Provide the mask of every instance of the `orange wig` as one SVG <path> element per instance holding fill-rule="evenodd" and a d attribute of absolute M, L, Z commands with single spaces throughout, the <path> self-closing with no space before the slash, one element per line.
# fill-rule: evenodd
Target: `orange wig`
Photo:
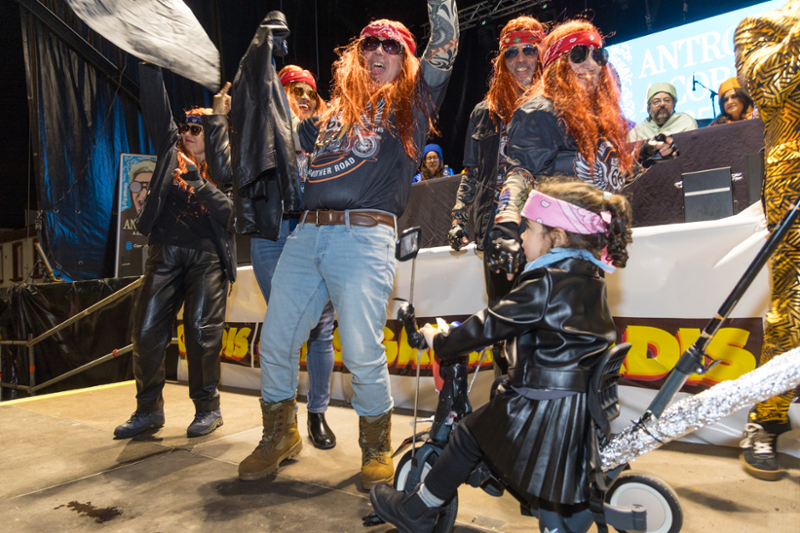
<path fill-rule="evenodd" d="M 293 96 L 292 91 L 293 88 L 296 84 L 296 82 L 291 82 L 283 85 L 284 92 L 286 93 L 289 104 L 292 111 L 298 118 L 301 116 L 299 108 Z M 316 87 L 312 87 L 316 93 L 316 106 L 315 115 L 322 115 L 326 110 L 326 104 L 319 94 Z M 287 72 L 294 71 L 303 71 L 313 77 L 313 76 L 309 71 L 305 70 L 298 66 L 294 65 L 287 65 L 282 68 L 278 74 L 279 79 Z"/>
<path fill-rule="evenodd" d="M 489 83 L 490 88 L 485 98 L 488 108 L 493 115 L 493 121 L 495 116 L 500 117 L 504 124 L 509 124 L 517 107 L 519 98 L 526 88 L 518 84 L 505 62 L 503 50 L 493 59 L 493 73 Z M 500 41 L 510 33 L 524 30 L 544 33 L 544 26 L 535 18 L 528 16 L 520 16 L 508 22 L 501 32 Z M 541 75 L 541 54 L 539 52 L 536 70 L 533 77 L 533 85 Z"/>
<path fill-rule="evenodd" d="M 624 173 L 629 173 L 632 166 L 632 156 L 626 148 L 628 125 L 620 108 L 618 80 L 608 65 L 602 67 L 597 85 L 592 89 L 585 89 L 570 65 L 568 53 L 562 55 L 545 67 L 540 79 L 526 91 L 521 100 L 524 101 L 535 95 L 542 95 L 553 101 L 557 114 L 565 123 L 576 142 L 580 153 L 593 168 L 599 139 L 604 138 L 611 142 L 616 150 L 620 169 Z M 543 51 L 567 35 L 584 31 L 598 31 L 593 24 L 584 20 L 572 20 L 563 23 L 553 29 L 541 45 Z"/>
<path fill-rule="evenodd" d="M 217 186 L 209 177 L 205 159 L 202 163 L 198 164 L 194 154 L 185 146 L 181 137 L 178 142 L 178 151 L 192 161 L 197 167 L 202 178 Z M 182 187 L 190 188 L 180 175 L 187 172 L 186 164 L 180 156 L 177 156 L 178 162 L 178 166 L 175 171 L 173 180 Z M 196 107 L 189 110 L 184 113 L 188 116 L 199 116 L 212 114 L 212 109 Z"/>
<path fill-rule="evenodd" d="M 423 99 L 431 96 L 421 93 L 418 87 L 419 71 L 419 60 L 411 54 L 407 46 L 403 47 L 403 59 L 400 73 L 394 81 L 377 87 L 366 67 L 366 62 L 360 49 L 361 39 L 354 39 L 350 44 L 337 50 L 339 57 L 333 65 L 333 91 L 331 102 L 321 120 L 321 125 L 340 115 L 339 120 L 345 130 L 357 124 L 364 128 L 374 120 L 378 104 L 383 98 L 387 112 L 382 116 L 384 121 L 388 112 L 395 112 L 398 133 L 406 154 L 414 160 L 418 155 L 413 143 L 413 130 L 416 110 L 427 109 L 423 104 Z M 402 23 L 386 20 L 379 20 L 372 23 L 391 25 L 410 33 Z M 425 110 L 427 122 L 432 132 L 434 131 L 432 119 Z"/>

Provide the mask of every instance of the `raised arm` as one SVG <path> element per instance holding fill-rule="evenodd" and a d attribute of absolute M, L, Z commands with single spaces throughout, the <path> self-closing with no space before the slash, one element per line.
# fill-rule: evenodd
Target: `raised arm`
<path fill-rule="evenodd" d="M 459 33 L 458 15 L 455 0 L 428 0 L 429 21 L 431 25 L 431 35 L 428 45 L 423 54 L 423 61 L 436 69 L 443 71 L 449 70 L 455 61 L 458 47 Z M 431 80 L 425 79 L 431 85 L 435 85 Z M 426 75 L 425 68 L 422 75 Z"/>
<path fill-rule="evenodd" d="M 172 148 L 179 138 L 179 133 L 173 117 L 168 96 L 164 84 L 162 71 L 160 67 L 147 63 L 140 63 L 139 67 L 140 79 L 140 98 L 143 120 L 148 134 L 158 155 L 162 155 Z"/>

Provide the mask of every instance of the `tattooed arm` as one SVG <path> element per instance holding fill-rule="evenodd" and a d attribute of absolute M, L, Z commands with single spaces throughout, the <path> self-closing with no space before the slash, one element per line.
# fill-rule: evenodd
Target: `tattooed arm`
<path fill-rule="evenodd" d="M 449 70 L 454 63 L 457 52 L 459 37 L 458 15 L 456 7 L 455 0 L 427 0 L 431 30 L 431 36 L 427 47 L 423 54 L 423 61 L 436 69 L 443 71 Z M 431 80 L 425 80 L 430 84 Z"/>
<path fill-rule="evenodd" d="M 469 219 L 469 209 L 474 202 L 478 186 L 476 174 L 477 169 L 472 167 L 467 167 L 464 172 L 457 193 L 456 203 L 451 213 L 453 220 L 453 224 L 460 224 L 465 225 Z"/>

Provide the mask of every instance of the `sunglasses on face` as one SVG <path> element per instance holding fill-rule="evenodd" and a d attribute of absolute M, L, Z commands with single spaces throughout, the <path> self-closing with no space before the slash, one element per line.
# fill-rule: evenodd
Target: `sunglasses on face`
<path fill-rule="evenodd" d="M 605 66 L 608 62 L 609 57 L 608 52 L 605 48 L 598 48 L 592 49 L 585 45 L 577 45 L 571 49 L 569 58 L 572 63 L 579 64 L 587 60 L 590 54 L 599 67 Z"/>
<path fill-rule="evenodd" d="M 311 88 L 305 88 L 295 85 L 292 90 L 295 98 L 303 98 L 305 95 L 309 100 L 316 101 L 317 97 L 317 93 Z"/>
<path fill-rule="evenodd" d="M 200 136 L 203 132 L 203 127 L 199 125 L 193 124 L 182 124 L 178 127 L 181 134 L 185 133 L 188 131 L 194 136 Z"/>
<path fill-rule="evenodd" d="M 131 193 L 136 194 L 140 192 L 146 188 L 149 182 L 144 182 L 134 181 L 129 184 L 129 189 Z"/>
<path fill-rule="evenodd" d="M 510 47 L 505 50 L 504 55 L 504 60 L 509 61 L 515 59 L 519 55 L 520 49 Z M 529 45 L 522 48 L 523 55 L 530 57 L 534 57 L 537 55 L 538 51 L 536 47 Z"/>
<path fill-rule="evenodd" d="M 376 37 L 372 36 L 366 38 L 361 41 L 361 50 L 365 52 L 370 51 L 375 51 L 382 45 L 384 52 L 390 55 L 400 55 L 403 51 L 403 46 L 399 41 L 392 39 L 381 40 Z"/>

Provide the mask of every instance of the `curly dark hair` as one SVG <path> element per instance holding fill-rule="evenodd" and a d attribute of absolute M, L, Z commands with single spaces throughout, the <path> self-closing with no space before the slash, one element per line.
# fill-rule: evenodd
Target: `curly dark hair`
<path fill-rule="evenodd" d="M 544 194 L 576 205 L 598 214 L 604 211 L 612 213 L 608 234 L 581 234 L 565 231 L 568 241 L 567 247 L 587 250 L 599 259 L 604 249 L 615 267 L 625 267 L 628 259 L 627 247 L 632 241 L 632 210 L 629 202 L 623 195 L 611 194 L 609 198 L 599 189 L 575 178 L 562 175 L 557 175 L 542 179 L 537 184 L 536 189 Z M 545 231 L 549 233 L 553 229 L 545 226 Z"/>

